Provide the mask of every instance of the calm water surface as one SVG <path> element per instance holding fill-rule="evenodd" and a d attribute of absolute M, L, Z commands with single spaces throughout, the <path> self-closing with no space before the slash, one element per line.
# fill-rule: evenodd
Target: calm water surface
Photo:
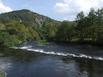
<path fill-rule="evenodd" d="M 96 60 L 92 60 L 81 58 L 66 57 L 53 55 L 47 55 L 39 53 L 33 52 L 29 52 L 25 50 L 17 50 L 2 48 L 0 48 L 0 71 L 2 71 L 6 73 L 7 77 L 103 77 L 103 61 Z M 50 45 L 48 46 L 35 46 L 33 47 L 44 49 L 48 51 L 52 51 L 54 50 L 59 52 L 64 52 L 68 50 L 68 52 L 73 52 L 73 50 L 75 54 L 75 52 L 87 54 L 95 56 L 101 56 L 102 58 L 103 53 L 102 49 L 96 47 L 86 46 L 66 46 Z M 97 52 L 99 53 L 96 53 Z"/>

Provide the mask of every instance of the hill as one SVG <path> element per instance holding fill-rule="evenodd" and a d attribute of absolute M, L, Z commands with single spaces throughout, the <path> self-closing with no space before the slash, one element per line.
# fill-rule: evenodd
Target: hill
<path fill-rule="evenodd" d="M 60 22 L 52 19 L 46 16 L 41 15 L 37 13 L 35 13 L 29 10 L 23 9 L 24 10 L 19 10 L 6 13 L 0 14 L 0 44 L 3 45 L 9 46 L 13 46 L 17 44 L 19 44 L 26 41 L 33 40 L 39 40 L 47 38 L 52 38 L 54 37 L 57 30 L 56 31 L 58 24 L 59 26 Z"/>

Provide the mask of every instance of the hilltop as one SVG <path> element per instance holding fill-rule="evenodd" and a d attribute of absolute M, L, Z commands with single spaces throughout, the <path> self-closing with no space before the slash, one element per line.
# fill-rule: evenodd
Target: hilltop
<path fill-rule="evenodd" d="M 17 44 L 30 40 L 40 40 L 46 38 L 48 38 L 48 35 L 44 33 L 48 33 L 47 32 L 45 29 L 50 26 L 53 27 L 54 26 L 58 26 L 60 23 L 60 22 L 50 18 L 46 16 L 41 15 L 39 14 L 26 9 L 22 9 L 24 10 L 19 10 L 6 13 L 0 14 L 0 43 L 5 45 L 9 45 L 9 46 Z M 53 28 L 51 28 L 49 28 L 51 29 Z M 52 26 L 51 25 L 52 25 L 54 25 Z"/>

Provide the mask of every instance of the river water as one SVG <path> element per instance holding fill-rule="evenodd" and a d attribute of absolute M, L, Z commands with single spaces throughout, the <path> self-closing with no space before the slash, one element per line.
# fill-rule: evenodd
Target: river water
<path fill-rule="evenodd" d="M 88 45 L 70 45 L 56 44 L 52 43 L 47 45 L 39 45 L 32 43 L 28 45 L 28 44 L 21 45 L 20 47 L 12 47 L 16 49 L 14 49 L 0 48 L 0 71 L 4 72 L 5 73 L 7 77 L 103 77 L 103 50 L 102 48 Z"/>

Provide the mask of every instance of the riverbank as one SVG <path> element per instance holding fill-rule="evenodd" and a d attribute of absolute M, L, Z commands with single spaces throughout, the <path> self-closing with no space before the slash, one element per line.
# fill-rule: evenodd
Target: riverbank
<path fill-rule="evenodd" d="M 71 41 L 67 42 L 57 41 L 53 41 L 57 44 L 61 44 L 70 45 L 88 45 L 100 47 L 103 47 L 103 43 L 101 42 L 96 42 L 88 40 L 84 41 Z"/>

